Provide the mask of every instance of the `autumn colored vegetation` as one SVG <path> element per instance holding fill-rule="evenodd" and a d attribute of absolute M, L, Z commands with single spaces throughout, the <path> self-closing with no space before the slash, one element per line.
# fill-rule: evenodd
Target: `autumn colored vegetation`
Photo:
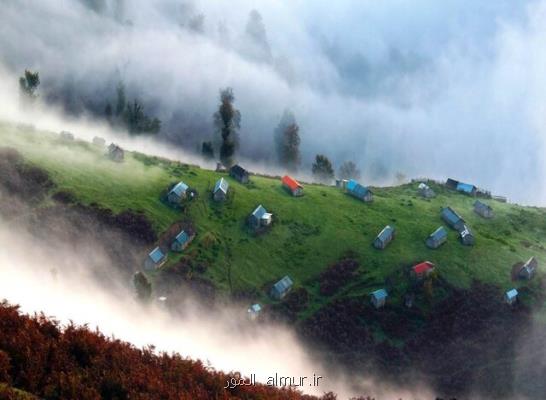
<path fill-rule="evenodd" d="M 157 353 L 151 348 L 139 349 L 122 341 L 106 337 L 97 331 L 92 331 L 86 326 L 69 325 L 63 328 L 57 322 L 42 315 L 28 316 L 22 315 L 17 307 L 3 302 L 0 307 L 0 398 L 16 398 L 21 391 L 46 399 L 117 399 L 174 399 L 178 400 L 219 399 L 297 399 L 312 400 L 318 397 L 303 395 L 295 391 L 269 387 L 261 384 L 224 389 L 225 383 L 229 376 L 224 373 L 215 371 L 198 361 L 193 361 L 176 354 Z M 336 399 L 332 393 L 323 395 L 322 399 Z"/>

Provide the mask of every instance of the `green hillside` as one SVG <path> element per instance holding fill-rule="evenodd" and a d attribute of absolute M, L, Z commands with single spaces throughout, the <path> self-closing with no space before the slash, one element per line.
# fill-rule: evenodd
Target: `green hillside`
<path fill-rule="evenodd" d="M 189 204 L 189 215 L 197 230 L 197 237 L 185 253 L 208 264 L 204 275 L 225 291 L 230 290 L 229 270 L 231 270 L 231 291 L 254 292 L 260 301 L 269 302 L 264 288 L 285 275 L 292 277 L 296 286 L 304 286 L 311 295 L 310 306 L 304 316 L 332 299 L 319 295 L 318 275 L 328 266 L 350 253 L 360 262 L 359 274 L 335 296 L 361 296 L 383 286 L 387 277 L 397 293 L 402 293 L 407 282 L 402 273 L 403 267 L 420 260 L 429 260 L 435 263 L 442 278 L 455 287 L 468 288 L 473 280 L 494 284 L 503 289 L 530 283 L 512 282 L 510 275 L 512 265 L 536 255 L 541 267 L 546 261 L 546 209 L 491 202 L 496 215 L 492 220 L 483 219 L 472 211 L 473 198 L 450 191 L 439 185 L 431 185 L 438 195 L 430 201 L 417 196 L 417 184 L 407 184 L 396 187 L 374 188 L 374 202 L 367 204 L 350 197 L 337 188 L 314 184 L 305 184 L 305 196 L 295 199 L 282 189 L 279 178 L 252 176 L 250 185 L 242 185 L 223 174 L 176 162 L 128 152 L 123 163 L 115 163 L 104 157 L 102 150 L 85 141 L 62 142 L 57 134 L 15 128 L 5 125 L 0 127 L 0 146 L 15 147 L 30 162 L 47 170 L 59 190 L 69 190 L 84 204 L 96 203 L 117 212 L 127 209 L 142 211 L 153 223 L 159 235 L 182 217 L 181 212 L 170 208 L 161 201 L 161 195 L 170 184 L 182 180 L 199 192 L 199 198 Z M 475 234 L 477 243 L 472 248 L 460 245 L 456 231 L 449 230 L 448 242 L 439 249 L 430 251 L 424 244 L 425 238 L 443 223 L 439 217 L 440 207 L 450 205 L 463 216 Z M 271 231 L 257 237 L 249 233 L 245 227 L 246 217 L 259 203 L 275 215 Z M 215 204 L 210 197 L 210 190 L 220 176 L 226 176 L 233 191 L 231 199 L 225 204 Z M 370 246 L 374 238 L 387 223 L 397 228 L 397 237 L 385 251 L 379 251 Z M 166 268 L 181 256 L 170 254 Z M 400 297 L 392 296 L 390 301 L 398 302 Z"/>

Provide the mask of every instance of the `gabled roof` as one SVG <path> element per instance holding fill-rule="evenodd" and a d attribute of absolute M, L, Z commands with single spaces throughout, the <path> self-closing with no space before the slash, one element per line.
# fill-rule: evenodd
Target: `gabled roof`
<path fill-rule="evenodd" d="M 533 255 L 522 267 L 522 268 L 526 268 L 532 271 L 532 270 L 536 269 L 537 265 L 537 261 L 535 257 Z"/>
<path fill-rule="evenodd" d="M 462 217 L 458 214 L 450 207 L 444 207 L 441 212 L 442 216 L 450 223 L 452 224 L 456 224 L 460 221 L 464 221 Z"/>
<path fill-rule="evenodd" d="M 382 231 L 378 234 L 377 239 L 380 239 L 381 241 L 385 241 L 389 239 L 393 235 L 394 231 L 394 228 L 389 225 L 388 225 L 384 227 Z"/>
<path fill-rule="evenodd" d="M 518 292 L 515 288 L 511 289 L 506 292 L 506 296 L 508 299 L 512 299 L 518 296 Z"/>
<path fill-rule="evenodd" d="M 476 187 L 473 185 L 461 182 L 458 182 L 456 189 L 459 191 L 461 191 L 467 193 L 471 193 L 476 190 Z"/>
<path fill-rule="evenodd" d="M 435 265 L 428 261 L 426 261 L 421 263 L 420 263 L 412 267 L 413 272 L 419 275 L 424 273 L 430 270 L 434 269 Z"/>
<path fill-rule="evenodd" d="M 474 207 L 478 209 L 492 210 L 492 207 L 489 205 L 478 200 L 477 199 L 474 203 Z"/>
<path fill-rule="evenodd" d="M 249 313 L 256 313 L 260 312 L 262 307 L 261 306 L 261 305 L 257 303 L 250 306 L 248 310 Z"/>
<path fill-rule="evenodd" d="M 149 256 L 151 260 L 155 263 L 157 263 L 161 261 L 165 256 L 159 247 L 157 247 L 149 253 Z"/>
<path fill-rule="evenodd" d="M 268 214 L 266 209 L 261 205 L 259 205 L 252 213 L 251 215 L 255 217 L 256 219 L 260 219 L 267 214 Z"/>
<path fill-rule="evenodd" d="M 349 180 L 346 186 L 346 189 L 359 197 L 365 196 L 368 192 L 372 192 L 370 190 L 357 182 L 355 180 L 351 179 L 352 180 Z"/>
<path fill-rule="evenodd" d="M 441 226 L 430 235 L 429 237 L 435 239 L 435 240 L 439 240 L 443 238 L 447 237 L 447 230 L 442 226 Z"/>
<path fill-rule="evenodd" d="M 173 187 L 170 192 L 171 193 L 173 193 L 180 197 L 184 193 L 190 188 L 185 183 L 181 181 Z"/>
<path fill-rule="evenodd" d="M 236 164 L 230 168 L 230 172 L 231 172 L 237 175 L 241 175 L 248 174 L 248 171 L 247 171 L 242 167 L 240 165 Z"/>
<path fill-rule="evenodd" d="M 385 289 L 379 289 L 371 293 L 371 296 L 378 300 L 386 298 L 388 295 Z"/>
<path fill-rule="evenodd" d="M 292 190 L 295 190 L 299 188 L 303 188 L 303 186 L 293 178 L 287 175 L 285 175 L 282 179 L 282 183 L 287 186 Z"/>
<path fill-rule="evenodd" d="M 293 284 L 293 282 L 290 278 L 289 276 L 284 276 L 283 278 L 276 283 L 275 283 L 273 287 L 278 293 L 282 293 L 289 289 L 290 289 Z"/>
<path fill-rule="evenodd" d="M 226 194 L 227 194 L 229 187 L 229 183 L 222 177 L 217 181 L 213 190 L 213 193 L 215 193 L 219 191 L 221 191 Z"/>
<path fill-rule="evenodd" d="M 183 230 L 175 237 L 175 241 L 181 244 L 182 244 L 186 243 L 189 239 L 189 235 Z"/>

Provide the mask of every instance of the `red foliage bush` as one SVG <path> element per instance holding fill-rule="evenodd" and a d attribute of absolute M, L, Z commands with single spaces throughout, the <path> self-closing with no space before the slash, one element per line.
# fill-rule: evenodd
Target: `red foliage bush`
<path fill-rule="evenodd" d="M 140 349 L 121 341 L 107 338 L 98 332 L 91 331 L 85 326 L 70 325 L 61 330 L 58 323 L 41 316 L 28 317 L 20 314 L 18 308 L 3 302 L 0 306 L 0 380 L 44 399 L 76 399 L 81 400 L 94 399 L 169 399 L 184 400 L 213 399 L 272 399 L 305 400 L 318 399 L 290 390 L 283 390 L 259 384 L 251 386 L 239 386 L 233 389 L 224 389 L 225 383 L 230 376 L 210 369 L 200 362 L 186 359 L 177 354 L 154 353 L 150 348 Z M 11 390 L 3 386 L 1 395 L 11 396 Z M 331 394 L 327 394 L 324 399 L 333 398 Z"/>

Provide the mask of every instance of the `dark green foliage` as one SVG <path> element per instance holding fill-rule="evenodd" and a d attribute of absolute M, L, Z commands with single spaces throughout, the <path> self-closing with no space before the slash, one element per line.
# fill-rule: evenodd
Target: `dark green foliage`
<path fill-rule="evenodd" d="M 152 290 L 152 286 L 146 276 L 141 272 L 136 272 L 133 277 L 133 282 L 136 292 L 138 299 L 142 301 L 149 301 L 151 297 Z"/>
<path fill-rule="evenodd" d="M 325 155 L 317 154 L 315 160 L 312 166 L 312 172 L 314 176 L 319 182 L 326 183 L 330 183 L 334 177 L 334 172 L 333 167 L 329 159 Z"/>
<path fill-rule="evenodd" d="M 275 140 L 277 156 L 281 165 L 291 171 L 296 171 L 301 163 L 301 158 L 299 148 L 300 143 L 299 128 L 294 116 L 290 111 L 286 110 L 279 124 L 275 130 Z"/>
<path fill-rule="evenodd" d="M 21 93 L 29 99 L 35 99 L 37 96 L 36 91 L 40 83 L 39 72 L 33 72 L 29 70 L 25 70 L 24 74 L 25 75 L 19 78 L 19 84 Z"/>
<path fill-rule="evenodd" d="M 105 109 L 104 113 L 106 118 L 109 122 L 111 122 L 113 113 L 111 104 L 109 103 L 107 103 L 106 107 L 105 105 Z"/>
<path fill-rule="evenodd" d="M 116 104 L 116 116 L 119 117 L 122 115 L 125 109 L 126 105 L 126 99 L 124 83 L 120 82 L 117 87 L 116 90 L 117 99 Z"/>
<path fill-rule="evenodd" d="M 159 133 L 161 126 L 161 121 L 157 118 L 151 118 L 147 116 L 144 112 L 143 106 L 135 99 L 132 104 L 128 105 L 125 111 L 124 117 L 129 133 L 133 134 L 137 134 L 148 133 L 155 134 Z"/>
<path fill-rule="evenodd" d="M 340 167 L 338 173 L 339 178 L 342 179 L 352 179 L 356 180 L 360 179 L 361 173 L 360 171 L 354 162 L 350 161 L 345 161 Z"/>
<path fill-rule="evenodd" d="M 206 141 L 202 143 L 202 147 L 201 151 L 202 155 L 205 159 L 210 160 L 214 159 L 214 150 L 213 145 L 211 141 Z"/>
<path fill-rule="evenodd" d="M 241 114 L 233 105 L 235 98 L 231 87 L 220 91 L 220 103 L 218 111 L 214 115 L 214 124 L 222 139 L 222 142 L 220 150 L 220 161 L 227 167 L 234 165 L 234 158 L 236 150 L 238 146 L 238 131 L 240 128 Z"/>

